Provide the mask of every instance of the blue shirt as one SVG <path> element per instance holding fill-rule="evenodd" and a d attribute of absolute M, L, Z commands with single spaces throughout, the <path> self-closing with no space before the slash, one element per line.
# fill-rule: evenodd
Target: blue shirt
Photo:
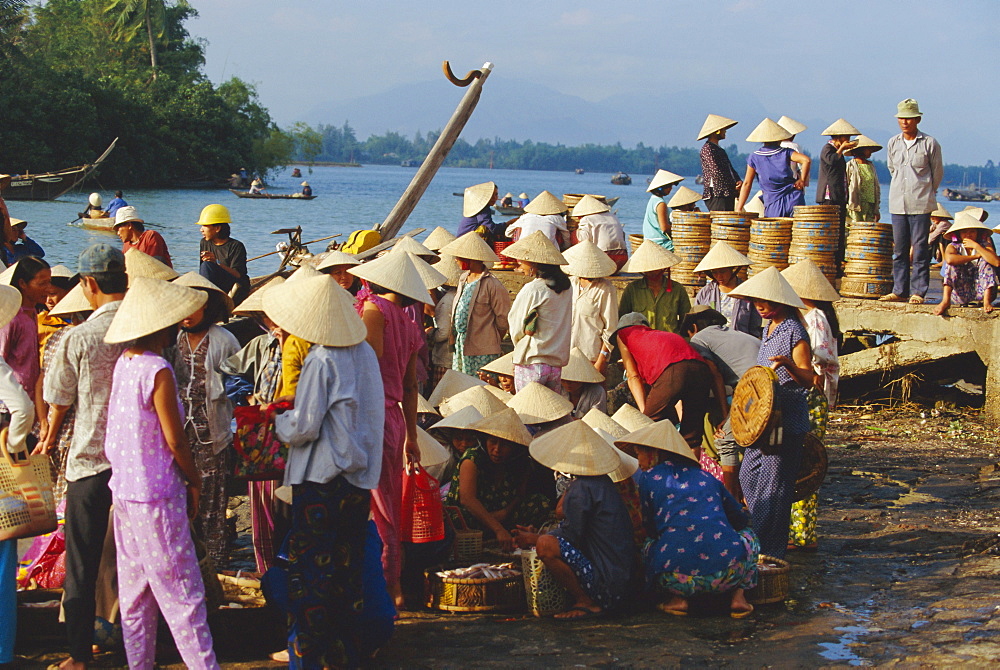
<path fill-rule="evenodd" d="M 107 209 L 108 214 L 112 217 L 114 217 L 116 211 L 120 208 L 129 205 L 124 199 L 119 197 L 115 197 L 112 201 L 109 202 Z"/>
<path fill-rule="evenodd" d="M 782 426 L 786 432 L 797 433 L 807 433 L 810 429 L 807 400 L 807 389 L 799 385 L 783 365 L 776 370 L 779 382 L 778 395 L 781 403 L 782 417 Z M 761 347 L 758 357 L 758 365 L 771 367 L 771 357 L 780 356 L 792 357 L 792 351 L 799 341 L 811 342 L 804 326 L 797 318 L 788 317 L 775 327 L 769 335 L 765 326 Z"/>
<path fill-rule="evenodd" d="M 3 252 L 3 261 L 9 267 L 21 259 L 27 256 L 33 256 L 39 258 L 43 258 L 45 253 L 41 246 L 30 238 L 26 236 L 23 240 L 14 244 L 12 250 L 5 246 L 1 247 Z"/>
<path fill-rule="evenodd" d="M 656 210 L 659 204 L 666 206 L 664 198 L 655 195 L 651 195 L 646 207 L 643 225 L 643 236 L 670 251 L 674 251 L 674 245 L 671 238 L 661 230 Z"/>
<path fill-rule="evenodd" d="M 492 216 L 492 209 L 487 207 L 479 213 L 471 217 L 463 217 L 458 226 L 457 235 L 460 237 L 469 232 L 474 231 L 480 226 L 484 226 L 494 237 L 498 237 L 502 232 L 502 225 L 494 223 Z"/>
<path fill-rule="evenodd" d="M 632 476 L 638 488 L 644 524 L 651 540 L 645 551 L 646 577 L 652 582 L 659 574 L 676 572 L 693 576 L 712 574 L 728 568 L 733 558 L 746 558 L 746 548 L 736 530 L 746 528 L 749 519 L 742 507 L 720 482 L 695 463 L 678 458 L 677 462 L 665 461 L 647 471 L 639 470 Z"/>

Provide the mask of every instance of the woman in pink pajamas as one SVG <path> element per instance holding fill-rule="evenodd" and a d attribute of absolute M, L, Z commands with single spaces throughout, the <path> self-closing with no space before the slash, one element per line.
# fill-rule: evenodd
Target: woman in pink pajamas
<path fill-rule="evenodd" d="M 404 455 L 407 461 L 419 461 L 416 428 L 417 381 L 417 354 L 423 342 L 423 333 L 402 309 L 417 302 L 433 304 L 414 264 L 407 254 L 387 254 L 380 258 L 350 269 L 349 272 L 367 281 L 370 291 L 355 305 L 368 331 L 367 340 L 374 350 L 379 360 L 385 396 L 385 416 L 382 469 L 377 489 L 373 491 L 372 507 L 373 517 L 383 543 L 383 567 L 388 590 L 398 608 L 404 605 L 400 584 L 401 562 L 401 540 L 399 533 Z"/>
<path fill-rule="evenodd" d="M 185 664 L 190 668 L 218 668 L 207 620 L 204 588 L 188 523 L 197 512 L 202 481 L 184 432 L 173 369 L 161 354 L 176 339 L 176 324 L 204 306 L 207 293 L 156 279 L 137 277 L 133 281 L 104 339 L 110 344 L 135 341 L 117 361 L 110 398 L 105 449 L 113 471 L 110 482 L 115 508 L 114 525 L 117 553 L 122 626 L 129 668 L 144 670 L 154 668 L 158 609 L 163 613 Z"/>

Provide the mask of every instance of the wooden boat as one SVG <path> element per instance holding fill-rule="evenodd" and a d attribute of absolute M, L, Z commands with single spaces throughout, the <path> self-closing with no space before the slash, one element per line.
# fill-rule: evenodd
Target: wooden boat
<path fill-rule="evenodd" d="M 499 215 L 508 216 L 519 216 L 525 213 L 523 207 L 513 206 L 506 206 L 494 205 L 494 209 Z"/>
<path fill-rule="evenodd" d="M 92 230 L 102 231 L 112 233 L 114 232 L 115 217 L 91 218 L 81 218 L 81 227 Z"/>
<path fill-rule="evenodd" d="M 611 183 L 615 185 L 631 185 L 632 179 L 628 174 L 621 172 L 617 172 L 611 179 Z"/>
<path fill-rule="evenodd" d="M 576 168 L 575 171 L 576 174 L 584 174 L 585 172 L 583 168 Z"/>
<path fill-rule="evenodd" d="M 401 167 L 410 168 L 419 168 L 423 161 L 413 160 L 403 160 L 400 164 Z"/>
<path fill-rule="evenodd" d="M 81 183 L 95 170 L 99 167 L 115 147 L 118 137 L 108 147 L 94 162 L 51 172 L 33 174 L 29 173 L 12 176 L 8 185 L 2 190 L 2 197 L 7 200 L 39 201 L 56 199 Z"/>
<path fill-rule="evenodd" d="M 951 201 L 976 202 L 986 202 L 992 199 L 990 194 L 986 191 L 974 186 L 963 189 L 952 189 L 948 188 L 944 189 L 943 194 Z"/>
<path fill-rule="evenodd" d="M 240 198 L 253 199 L 276 199 L 299 200 L 312 200 L 318 196 L 304 196 L 300 194 L 282 194 L 260 193 L 250 193 L 233 189 L 227 189 L 233 194 Z"/>

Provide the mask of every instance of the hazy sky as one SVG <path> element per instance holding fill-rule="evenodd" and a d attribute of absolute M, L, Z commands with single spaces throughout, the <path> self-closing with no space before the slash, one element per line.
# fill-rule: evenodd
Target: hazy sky
<path fill-rule="evenodd" d="M 869 0 L 865 1 L 707 0 L 545 1 L 484 3 L 452 0 L 349 2 L 290 0 L 191 0 L 201 16 L 187 24 L 191 34 L 208 40 L 206 72 L 214 82 L 236 75 L 257 84 L 262 99 L 280 125 L 290 124 L 320 104 L 348 100 L 380 92 L 404 83 L 440 78 L 440 62 L 447 58 L 461 74 L 490 60 L 505 78 L 537 82 L 561 92 L 597 101 L 614 94 L 651 90 L 659 93 L 696 88 L 752 90 L 769 113 L 814 118 L 846 118 L 863 130 L 867 124 L 892 129 L 896 101 L 917 97 L 924 113 L 924 130 L 941 138 L 958 134 L 985 139 L 978 150 L 974 140 L 957 156 L 945 149 L 946 161 L 973 163 L 998 158 L 995 122 L 1000 96 L 997 67 L 1000 38 L 996 0 Z M 748 132 L 759 119 L 743 119 Z M 510 101 L 512 114 L 516 114 L 519 101 Z"/>

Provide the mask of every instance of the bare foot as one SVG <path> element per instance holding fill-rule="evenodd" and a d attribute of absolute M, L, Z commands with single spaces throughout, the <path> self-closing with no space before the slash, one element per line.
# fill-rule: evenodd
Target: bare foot
<path fill-rule="evenodd" d="M 982 308 L 983 312 L 987 314 L 991 313 L 994 309 L 992 303 L 988 301 L 984 301 Z"/>
<path fill-rule="evenodd" d="M 748 615 L 754 611 L 754 607 L 746 600 L 744 591 L 741 589 L 736 589 L 733 594 L 730 606 L 731 618 L 742 618 Z"/>
<path fill-rule="evenodd" d="M 285 664 L 289 663 L 289 654 L 287 649 L 286 649 L 270 654 L 270 659 L 275 662 Z"/>
<path fill-rule="evenodd" d="M 934 311 L 934 314 L 940 316 L 944 316 L 950 305 L 950 301 L 946 301 L 942 300 L 937 306 Z M 985 304 L 984 309 L 985 311 Z"/>
<path fill-rule="evenodd" d="M 603 610 L 593 602 L 586 604 L 578 604 L 562 612 L 555 614 L 553 618 L 562 620 L 575 619 L 590 618 L 598 616 L 602 614 Z"/>
<path fill-rule="evenodd" d="M 58 666 L 59 670 L 86 670 L 88 666 L 86 663 L 75 661 L 71 656 L 63 661 Z"/>
<path fill-rule="evenodd" d="M 688 605 L 687 600 L 678 596 L 673 596 L 669 601 L 661 603 L 657 606 L 662 612 L 676 616 L 687 616 L 688 610 Z"/>

